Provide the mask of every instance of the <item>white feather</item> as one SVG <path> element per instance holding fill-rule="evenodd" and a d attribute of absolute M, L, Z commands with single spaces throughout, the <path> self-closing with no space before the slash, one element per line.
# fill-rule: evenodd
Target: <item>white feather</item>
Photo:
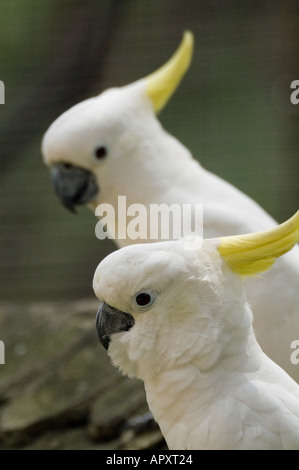
<path fill-rule="evenodd" d="M 100 192 L 90 204 L 91 209 L 102 203 L 108 203 L 115 207 L 116 215 L 116 237 L 118 233 L 118 195 L 126 196 L 127 206 L 138 202 L 148 208 L 151 203 L 203 204 L 204 212 L 204 237 L 214 237 L 260 231 L 275 226 L 276 222 L 254 201 L 227 182 L 203 168 L 191 155 L 188 149 L 175 138 L 165 131 L 157 119 L 151 102 L 146 93 L 146 79 L 142 79 L 124 87 L 107 90 L 97 97 L 85 101 L 73 107 L 57 119 L 50 127 L 44 136 L 42 148 L 45 161 L 50 166 L 58 162 L 67 162 L 92 171 L 96 178 Z M 270 357 L 285 369 L 299 382 L 299 366 L 293 365 L 290 359 L 292 351 L 290 347 L 292 341 L 299 339 L 299 249 L 296 245 L 293 250 L 277 262 L 275 267 L 260 280 L 252 282 L 248 285 L 248 297 L 255 313 L 254 326 L 259 342 Z M 97 161 L 94 156 L 94 150 L 100 145 L 106 145 L 109 155 L 103 160 Z M 119 247 L 137 243 L 128 237 L 115 240 Z M 139 242 L 148 242 L 149 238 Z"/>
<path fill-rule="evenodd" d="M 299 449 L 299 385 L 277 365 L 264 354 L 255 337 L 252 326 L 252 312 L 248 304 L 242 279 L 231 271 L 219 254 L 216 240 L 209 240 L 198 250 L 186 250 L 184 241 L 176 241 L 126 247 L 114 252 L 100 263 L 95 273 L 93 287 L 98 298 L 112 306 L 133 316 L 136 324 L 128 331 L 112 334 L 108 352 L 114 364 L 126 374 L 144 380 L 148 405 L 160 427 L 170 449 Z M 131 298 L 142 289 L 149 289 L 157 294 L 152 306 L 143 312 L 135 308 Z"/>

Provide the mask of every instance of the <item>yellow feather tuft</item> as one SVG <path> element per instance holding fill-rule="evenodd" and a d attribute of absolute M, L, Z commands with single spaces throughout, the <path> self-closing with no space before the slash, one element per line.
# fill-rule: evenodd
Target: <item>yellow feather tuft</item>
<path fill-rule="evenodd" d="M 180 45 L 177 50 L 167 63 L 147 77 L 146 78 L 146 93 L 151 100 L 155 111 L 157 114 L 165 105 L 178 86 L 185 73 L 189 67 L 191 61 L 193 50 L 193 41 L 194 43 L 193 34 L 189 31 L 185 31 Z"/>
<path fill-rule="evenodd" d="M 272 229 L 262 232 L 247 234 L 238 236 L 224 237 L 220 239 L 220 244 L 217 249 L 233 271 L 243 276 L 254 276 L 269 269 L 274 263 L 276 259 L 290 250 L 299 240 L 299 210 L 295 215 L 287 221 L 280 225 Z"/>

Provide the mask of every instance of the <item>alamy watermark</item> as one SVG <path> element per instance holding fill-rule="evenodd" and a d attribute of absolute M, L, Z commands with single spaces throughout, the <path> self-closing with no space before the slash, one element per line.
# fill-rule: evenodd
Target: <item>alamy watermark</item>
<path fill-rule="evenodd" d="M 291 349 L 294 349 L 290 357 L 291 363 L 294 365 L 298 365 L 299 363 L 299 340 L 293 340 L 290 346 Z"/>
<path fill-rule="evenodd" d="M 168 205 L 165 203 L 144 205 L 137 203 L 133 203 L 128 206 L 126 196 L 118 196 L 117 207 L 107 203 L 99 204 L 96 209 L 95 215 L 101 219 L 96 225 L 95 232 L 98 239 L 102 240 L 108 238 L 122 240 L 129 239 L 134 241 L 143 240 L 155 241 L 160 240 L 177 240 L 182 238 L 195 239 L 200 239 L 203 235 L 203 204 L 179 204 L 175 203 Z"/>
<path fill-rule="evenodd" d="M 5 87 L 4 82 L 0 80 L 0 104 L 5 104 Z"/>
<path fill-rule="evenodd" d="M 299 102 L 299 80 L 293 80 L 291 83 L 290 88 L 292 89 L 296 89 L 291 93 L 290 97 L 290 100 L 292 104 L 297 105 Z"/>
<path fill-rule="evenodd" d="M 3 364 L 5 364 L 5 347 L 4 342 L 0 340 L 0 365 Z"/>

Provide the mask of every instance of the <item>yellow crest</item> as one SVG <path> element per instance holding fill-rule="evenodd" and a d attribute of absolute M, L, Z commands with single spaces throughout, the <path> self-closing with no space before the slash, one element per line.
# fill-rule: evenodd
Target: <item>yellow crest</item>
<path fill-rule="evenodd" d="M 272 229 L 262 232 L 248 234 L 238 236 L 224 237 L 220 239 L 220 244 L 217 249 L 233 271 L 243 276 L 253 276 L 269 269 L 274 263 L 276 259 L 291 249 L 299 240 L 299 210 L 294 216 L 284 223 Z"/>
<path fill-rule="evenodd" d="M 186 31 L 183 36 L 181 43 L 174 55 L 160 68 L 145 78 L 146 82 L 146 94 L 152 101 L 155 112 L 158 113 L 165 105 L 170 97 L 174 92 L 183 77 L 189 66 L 191 61 L 193 49 L 193 35 L 190 31 Z"/>

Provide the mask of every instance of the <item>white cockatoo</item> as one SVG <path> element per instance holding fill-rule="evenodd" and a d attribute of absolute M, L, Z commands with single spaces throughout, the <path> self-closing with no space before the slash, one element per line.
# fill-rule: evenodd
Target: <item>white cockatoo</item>
<path fill-rule="evenodd" d="M 113 362 L 124 374 L 144 380 L 148 404 L 163 434 L 170 449 L 249 450 L 299 449 L 299 385 L 263 352 L 256 339 L 252 326 L 252 311 L 246 299 L 243 277 L 254 276 L 270 268 L 276 258 L 288 251 L 299 239 L 299 211 L 290 220 L 273 229 L 253 234 L 219 238 L 169 241 L 125 247 L 112 253 L 99 264 L 94 275 L 93 285 L 96 296 L 101 300 L 96 322 L 99 338 Z"/>
<path fill-rule="evenodd" d="M 105 219 L 109 233 L 113 234 L 119 247 L 137 243 L 151 242 L 150 236 L 138 241 L 127 235 L 125 226 L 130 219 L 120 212 L 118 201 L 120 196 L 126 196 L 126 207 L 132 207 L 136 203 L 142 204 L 147 210 L 151 204 L 203 204 L 204 237 L 214 237 L 260 231 L 278 225 L 258 204 L 227 182 L 203 168 L 191 155 L 188 149 L 161 126 L 157 116 L 174 92 L 189 66 L 193 48 L 193 36 L 191 32 L 186 32 L 178 49 L 168 62 L 154 73 L 129 85 L 106 90 L 98 96 L 83 101 L 62 114 L 50 127 L 43 138 L 42 151 L 46 164 L 50 167 L 55 191 L 66 206 L 72 210 L 76 204 L 86 204 L 93 209 L 108 204 L 114 207 L 115 215 Z M 248 286 L 248 296 L 255 312 L 254 327 L 259 341 L 266 353 L 299 382 L 299 368 L 290 363 L 289 357 L 291 341 L 299 337 L 299 249 L 296 245 L 259 283 L 253 282 Z M 125 236 L 119 237 L 119 231 L 125 232 Z"/>

